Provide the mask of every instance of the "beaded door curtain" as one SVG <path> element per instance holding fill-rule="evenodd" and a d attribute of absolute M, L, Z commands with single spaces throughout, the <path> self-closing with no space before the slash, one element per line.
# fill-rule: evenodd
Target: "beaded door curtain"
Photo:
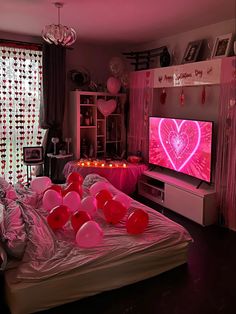
<path fill-rule="evenodd" d="M 38 146 L 42 145 L 43 135 L 43 130 L 39 128 L 39 115 L 41 91 L 42 71 L 42 51 L 23 48 L 4 46 L 0 46 L 0 168 L 0 175 L 10 182 L 13 183 L 25 181 L 26 175 L 26 167 L 23 163 L 23 147 Z"/>

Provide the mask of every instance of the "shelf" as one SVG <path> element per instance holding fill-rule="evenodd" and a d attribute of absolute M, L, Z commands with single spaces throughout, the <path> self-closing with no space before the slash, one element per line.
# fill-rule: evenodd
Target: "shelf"
<path fill-rule="evenodd" d="M 112 94 L 104 92 L 89 92 L 76 90 L 70 93 L 70 98 L 69 115 L 70 123 L 74 127 L 69 129 L 69 134 L 72 139 L 71 145 L 75 158 L 78 159 L 85 155 L 85 151 L 88 156 L 89 147 L 93 147 L 93 151 L 95 156 L 105 157 L 107 154 L 114 155 L 120 155 L 125 148 L 126 138 L 121 134 L 125 128 L 124 119 L 122 119 L 124 112 L 126 94 Z M 120 111 L 114 111 L 111 116 L 105 116 L 98 110 L 98 101 L 101 97 L 104 101 L 108 101 L 110 99 L 117 99 L 117 101 L 120 105 Z M 81 145 L 83 141 L 85 145 Z M 106 142 L 108 138 L 110 141 Z M 108 134 L 111 137 L 107 137 Z M 115 126 L 115 128 L 111 127 Z"/>
<path fill-rule="evenodd" d="M 160 191 L 164 192 L 164 188 L 160 187 L 159 187 L 156 185 L 154 185 L 145 181 L 141 180 L 140 181 L 141 183 L 151 187 L 152 188 L 154 188 Z"/>
<path fill-rule="evenodd" d="M 95 126 L 80 126 L 80 128 L 85 129 L 93 129 L 97 127 Z"/>
<path fill-rule="evenodd" d="M 119 140 L 117 141 L 106 141 L 107 144 L 112 143 L 120 143 L 122 141 Z"/>
<path fill-rule="evenodd" d="M 82 106 L 87 107 L 98 107 L 94 104 L 80 104 L 81 107 L 84 107 Z"/>
<path fill-rule="evenodd" d="M 217 219 L 216 194 L 214 190 L 203 186 L 197 190 L 195 182 L 192 178 L 186 176 L 182 178 L 179 174 L 170 174 L 153 171 L 144 171 L 138 185 L 138 193 L 143 196 L 171 210 L 204 226 L 216 223 Z"/>

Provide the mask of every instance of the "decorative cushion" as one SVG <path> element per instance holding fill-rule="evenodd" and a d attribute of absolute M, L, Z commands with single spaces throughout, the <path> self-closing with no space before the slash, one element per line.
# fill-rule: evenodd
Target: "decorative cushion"
<path fill-rule="evenodd" d="M 25 224 L 22 216 L 21 209 L 19 205 L 16 201 L 12 200 L 5 199 L 1 207 L 2 217 L 2 221 L 0 224 L 0 232 L 2 243 L 3 241 L 7 252 L 10 256 L 17 258 L 22 258 L 24 253 L 27 240 L 27 237 L 25 228 Z"/>
<path fill-rule="evenodd" d="M 47 222 L 46 215 L 49 213 L 41 208 L 36 209 L 26 204 L 20 203 L 22 210 L 23 217 L 25 222 L 28 239 L 27 245 L 24 256 L 23 261 L 33 261 L 46 260 L 51 258 L 55 254 L 57 243 L 56 238 L 53 232 L 49 226 Z"/>
<path fill-rule="evenodd" d="M 83 182 L 83 187 L 89 189 L 91 185 L 92 185 L 97 182 L 103 181 L 104 182 L 110 182 L 107 179 L 97 174 L 88 174 L 85 178 Z"/>

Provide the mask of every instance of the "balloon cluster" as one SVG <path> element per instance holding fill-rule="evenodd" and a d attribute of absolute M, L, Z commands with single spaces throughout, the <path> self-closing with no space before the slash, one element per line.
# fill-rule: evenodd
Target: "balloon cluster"
<path fill-rule="evenodd" d="M 105 218 L 107 222 L 114 225 L 120 223 L 127 213 L 129 208 L 130 208 L 131 202 L 130 198 L 124 194 L 117 194 L 113 196 L 109 190 L 107 182 L 98 182 L 93 184 L 90 188 L 90 194 L 96 197 L 97 203 L 97 207 L 102 210 Z M 128 216 L 126 220 L 126 229 L 129 234 L 139 234 L 143 233 L 147 226 L 149 221 L 149 217 L 147 213 L 143 209 L 133 208 L 131 212 Z"/>
<path fill-rule="evenodd" d="M 98 209 L 102 210 L 107 223 L 114 225 L 120 223 L 127 213 L 130 206 L 130 198 L 123 194 L 114 195 L 110 192 L 108 183 L 100 181 L 93 184 L 89 190 L 89 195 L 83 198 L 83 187 L 82 189 L 83 177 L 79 174 L 73 171 L 67 178 L 67 183 L 65 189 L 57 185 L 52 185 L 51 180 L 47 177 L 38 177 L 31 181 L 31 188 L 38 193 L 43 193 L 42 203 L 43 208 L 49 212 L 47 216 L 47 221 L 49 225 L 53 230 L 57 230 L 63 228 L 69 221 L 76 234 L 76 241 L 79 246 L 85 248 L 93 247 L 100 243 L 103 237 L 103 231 L 97 222 L 93 220 Z M 143 210 L 134 208 L 128 216 L 126 220 L 126 229 L 129 234 L 138 234 L 143 233 L 148 224 L 149 218 L 147 213 Z"/>

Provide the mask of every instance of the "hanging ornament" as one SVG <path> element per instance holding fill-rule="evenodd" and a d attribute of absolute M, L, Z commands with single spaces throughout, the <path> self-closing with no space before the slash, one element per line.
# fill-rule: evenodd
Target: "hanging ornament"
<path fill-rule="evenodd" d="M 182 86 L 180 97 L 179 99 L 180 101 L 180 105 L 183 106 L 184 104 L 185 98 L 183 88 Z"/>
<path fill-rule="evenodd" d="M 164 105 L 166 101 L 167 94 L 165 89 L 163 87 L 160 97 L 160 103 Z"/>
<path fill-rule="evenodd" d="M 203 106 L 204 105 L 206 100 L 206 91 L 205 86 L 203 86 L 201 98 L 201 102 Z"/>

